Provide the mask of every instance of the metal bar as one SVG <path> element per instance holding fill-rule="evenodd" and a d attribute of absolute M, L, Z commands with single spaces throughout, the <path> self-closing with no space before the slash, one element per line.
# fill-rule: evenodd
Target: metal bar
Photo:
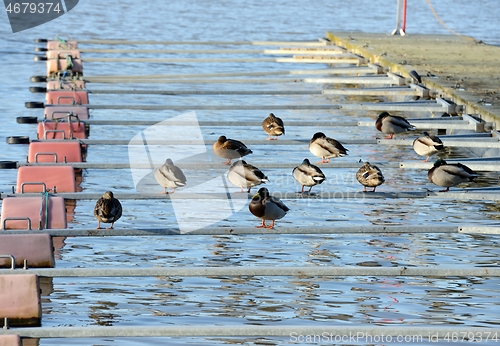
<path fill-rule="evenodd" d="M 138 229 L 125 229 L 115 228 L 111 231 L 106 229 L 65 229 L 27 230 L 7 230 L 4 234 L 49 234 L 54 237 L 98 237 L 121 236 L 162 236 L 193 235 L 208 235 L 212 236 L 223 235 L 294 234 L 306 235 L 319 234 L 416 234 L 421 233 L 440 234 L 444 233 L 485 234 L 500 234 L 500 227 L 488 226 L 388 226 L 379 226 L 365 225 L 367 226 L 329 227 L 280 227 L 272 229 L 263 229 L 252 227 L 247 227 L 229 228 L 225 227 L 213 228 L 206 228 L 188 232 L 181 232 L 178 228 Z"/>
<path fill-rule="evenodd" d="M 416 276 L 433 277 L 465 277 L 469 276 L 484 277 L 500 277 L 500 267 L 475 267 L 461 268 L 445 266 L 423 267 L 377 267 L 345 266 L 341 267 L 331 266 L 312 266 L 292 267 L 288 266 L 268 267 L 251 267 L 233 266 L 231 267 L 143 267 L 118 268 L 114 267 L 98 268 L 61 268 L 23 269 L 14 270 L 8 269 L 0 269 L 0 274 L 33 274 L 44 277 L 140 277 L 163 276 L 201 277 L 212 276 L 304 276 L 308 277 L 316 276 L 399 276 L 412 277 Z"/>
<path fill-rule="evenodd" d="M 498 139 L 490 138 L 485 139 L 465 140 L 451 140 L 453 139 L 446 140 L 441 137 L 443 144 L 447 147 L 456 147 L 479 148 L 500 148 L 500 143 Z M 402 139 L 384 140 L 378 139 L 377 144 L 392 146 L 396 146 L 401 145 L 405 146 L 412 145 L 415 138 L 411 138 L 407 139 Z"/>
<path fill-rule="evenodd" d="M 396 95 L 405 96 L 413 96 L 420 95 L 420 92 L 414 89 L 407 87 L 398 87 L 372 88 L 363 88 L 341 89 L 333 89 L 323 90 L 321 94 L 330 95 L 350 95 L 373 96 L 392 96 Z"/>
<path fill-rule="evenodd" d="M 378 198 L 382 199 L 397 198 L 427 198 L 428 192 L 424 191 L 400 192 L 373 192 L 367 193 L 360 191 L 337 191 L 319 192 L 311 195 L 305 194 L 300 194 L 296 192 L 273 191 L 273 195 L 283 199 L 311 199 L 315 200 L 324 199 L 345 199 L 349 198 L 358 199 L 374 199 Z M 129 193 L 114 193 L 116 198 L 124 200 L 182 200 L 206 200 L 210 199 L 219 200 L 227 200 L 229 195 L 225 192 L 215 193 L 186 193 L 179 191 L 174 194 L 148 193 L 137 193 L 133 192 Z M 102 197 L 102 193 L 85 193 L 81 192 L 73 193 L 62 193 L 50 194 L 53 196 L 58 196 L 66 199 L 85 200 L 96 200 Z M 39 194 L 31 193 L 18 194 L 2 193 L 0 195 L 2 199 L 8 197 L 26 197 L 39 196 Z M 249 199 L 249 195 L 244 193 L 238 193 L 236 187 L 230 199 L 241 199 L 245 200 Z"/>
<path fill-rule="evenodd" d="M 325 47 L 318 48 L 299 48 L 277 49 L 199 49 L 188 49 L 184 50 L 180 49 L 97 49 L 89 48 L 77 49 L 82 53 L 100 53 L 123 54 L 184 54 L 236 54 L 283 55 L 303 54 L 316 55 L 326 55 L 347 53 L 346 49 L 334 46 Z"/>
<path fill-rule="evenodd" d="M 166 84 L 242 84 L 240 83 L 253 84 L 280 83 L 309 83 L 332 84 L 372 84 L 393 85 L 395 84 L 393 79 L 385 76 L 374 75 L 372 76 L 351 76 L 341 77 L 319 78 L 295 78 L 291 77 L 281 78 L 226 78 L 219 79 L 209 78 L 201 78 L 197 79 L 193 78 L 184 78 L 180 79 L 168 78 L 158 80 L 154 80 L 154 82 L 160 82 Z M 144 83 L 149 83 L 149 79 L 141 80 Z M 117 79 L 116 82 L 121 82 L 126 79 Z M 99 82 L 103 83 L 107 82 L 102 78 Z M 138 82 L 135 78 L 134 82 Z"/>
<path fill-rule="evenodd" d="M 85 58 L 79 59 L 83 62 L 90 63 L 101 62 L 105 63 L 109 62 L 114 63 L 260 63 L 264 62 L 283 63 L 321 63 L 330 64 L 335 63 L 350 64 L 359 64 L 363 63 L 364 59 L 358 57 L 354 57 L 353 54 L 341 54 L 333 55 L 327 56 L 318 56 L 318 58 L 314 58 L 307 56 L 296 56 L 289 58 Z"/>
<path fill-rule="evenodd" d="M 327 46 L 327 43 L 322 41 L 250 41 L 180 41 L 155 41 L 151 40 L 137 41 L 115 40 L 94 39 L 92 40 L 79 40 L 78 44 L 94 44 L 117 45 L 225 45 L 223 46 L 232 45 L 242 45 L 265 46 L 294 46 L 317 47 Z"/>
<path fill-rule="evenodd" d="M 500 191 L 480 191 L 472 189 L 461 189 L 457 188 L 445 193 L 424 190 L 414 191 L 392 191 L 386 192 L 382 191 L 372 192 L 354 191 L 323 191 L 311 194 L 301 194 L 297 192 L 283 191 L 273 191 L 272 195 L 276 196 L 284 200 L 302 200 L 363 199 L 396 199 L 400 198 L 413 199 L 433 198 L 436 199 L 469 200 L 493 200 L 500 199 Z M 229 195 L 225 192 L 203 193 L 187 193 L 179 191 L 174 194 L 146 193 L 137 193 L 133 192 L 127 193 L 115 193 L 116 198 L 124 200 L 227 200 Z M 102 193 L 78 193 L 57 193 L 51 195 L 65 198 L 71 200 L 96 200 L 102 196 Z M 0 198 L 3 199 L 9 197 L 34 197 L 38 195 L 29 193 L 20 194 L 4 193 L 0 193 Z M 242 193 L 237 193 L 237 188 L 235 188 L 230 198 L 235 200 L 238 199 L 248 200 L 250 195 Z"/>
<path fill-rule="evenodd" d="M 369 64 L 368 67 L 353 67 L 337 68 L 315 69 L 300 70 L 272 71 L 235 72 L 211 73 L 185 74 L 165 74 L 143 75 L 113 75 L 85 76 L 83 78 L 84 80 L 89 82 L 112 79 L 128 79 L 132 80 L 141 79 L 158 79 L 181 78 L 219 77 L 265 76 L 270 75 L 307 75 L 322 74 L 326 75 L 335 74 L 373 73 L 380 73 L 380 66 Z"/>
<path fill-rule="evenodd" d="M 88 92 L 95 94 L 136 94 L 169 95 L 320 95 L 322 94 L 321 90 L 234 90 L 230 91 L 218 90 L 146 90 L 134 89 L 128 90 L 112 89 L 108 90 L 102 89 L 94 89 Z"/>
<path fill-rule="evenodd" d="M 125 109 L 148 110 L 216 110 L 292 110 L 314 110 L 337 109 L 342 107 L 338 105 L 288 105 L 190 105 L 146 105 L 148 104 L 140 105 L 126 105 L 128 104 L 112 105 L 85 104 L 80 106 L 92 109 Z M 58 107 L 58 105 L 50 105 L 50 107 Z"/>
<path fill-rule="evenodd" d="M 273 325 L 269 326 L 241 325 L 222 325 L 213 326 L 199 325 L 177 326 L 112 326 L 56 327 L 14 328 L 7 330 L 0 330 L 0 335 L 14 333 L 24 338 L 80 338 L 163 337 L 282 337 L 292 341 L 305 336 L 314 336 L 319 340 L 333 344 L 351 342 L 366 344 L 380 343 L 381 340 L 387 340 L 391 337 L 391 342 L 395 342 L 396 338 L 400 338 L 414 344 L 430 342 L 436 342 L 440 339 L 452 336 L 459 336 L 459 341 L 464 336 L 469 335 L 475 340 L 487 341 L 499 333 L 498 328 L 472 327 L 468 326 L 404 325 L 391 326 L 369 325 L 334 325 L 330 324 L 323 325 Z"/>
<path fill-rule="evenodd" d="M 264 234 L 305 234 L 309 235 L 314 234 L 394 234 L 439 233 L 457 233 L 462 229 L 461 233 L 479 233 L 478 229 L 480 230 L 484 228 L 484 234 L 496 234 L 500 232 L 500 228 L 496 227 L 442 226 L 382 226 L 364 225 L 366 226 L 356 226 L 314 227 L 279 227 L 271 229 L 263 229 L 252 227 L 241 227 L 233 228 L 223 227 L 205 228 L 183 233 L 178 228 L 171 228 L 125 229 L 115 228 L 111 231 L 106 229 L 57 229 L 35 230 L 30 231 L 22 230 L 8 230 L 5 234 L 49 234 L 56 237 L 97 237 L 120 236 L 131 236 L 196 235 L 241 235 L 245 234 L 249 235 Z"/>

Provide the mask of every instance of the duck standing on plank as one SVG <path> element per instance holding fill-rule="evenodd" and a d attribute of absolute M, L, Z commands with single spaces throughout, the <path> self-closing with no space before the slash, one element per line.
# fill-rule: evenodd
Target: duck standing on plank
<path fill-rule="evenodd" d="M 433 184 L 447 188 L 444 190 L 440 190 L 440 192 L 445 192 L 449 191 L 449 188 L 457 185 L 464 182 L 470 182 L 478 177 L 477 173 L 472 170 L 468 167 L 460 163 L 448 164 L 444 159 L 438 159 L 434 164 L 432 168 L 428 172 L 428 178 Z"/>
<path fill-rule="evenodd" d="M 246 147 L 247 146 L 238 140 L 230 139 L 224 136 L 220 136 L 217 141 L 213 144 L 212 148 L 215 154 L 220 157 L 227 159 L 223 164 L 229 165 L 232 159 L 237 159 L 243 157 L 252 153 L 252 150 Z"/>
<path fill-rule="evenodd" d="M 262 224 L 259 226 L 254 226 L 257 228 L 267 228 L 271 229 L 274 228 L 275 220 L 283 218 L 287 213 L 290 209 L 277 197 L 270 196 L 269 192 L 267 188 L 260 188 L 258 192 L 253 196 L 251 201 L 249 205 L 249 209 L 252 214 L 262 220 Z M 272 224 L 268 227 L 265 223 L 266 220 L 271 220 Z"/>
<path fill-rule="evenodd" d="M 154 175 L 156 180 L 160 185 L 164 187 L 164 193 L 168 195 L 167 188 L 171 188 L 173 189 L 170 194 L 174 193 L 176 188 L 181 187 L 186 185 L 187 180 L 183 172 L 179 167 L 175 166 L 172 160 L 168 158 L 163 165 L 155 170 Z"/>
<path fill-rule="evenodd" d="M 300 193 L 304 193 L 304 187 L 306 186 L 310 187 L 307 193 L 310 193 L 313 186 L 318 185 L 322 183 L 326 180 L 326 176 L 323 173 L 320 168 L 310 163 L 306 157 L 301 164 L 293 169 L 292 174 L 295 180 L 301 184 L 302 188 Z"/>
<path fill-rule="evenodd" d="M 98 220 L 98 224 L 97 229 L 101 229 L 100 223 L 111 223 L 111 226 L 107 229 L 113 229 L 115 223 L 122 215 L 122 206 L 119 200 L 115 198 L 111 191 L 107 191 L 96 203 L 94 210 L 94 217 Z"/>
<path fill-rule="evenodd" d="M 416 128 L 408 122 L 405 118 L 399 116 L 391 115 L 387 112 L 383 112 L 379 114 L 375 124 L 376 129 L 381 132 L 388 135 L 384 138 L 388 139 L 392 139 L 394 134 L 402 133 L 408 131 L 412 131 Z"/>
<path fill-rule="evenodd" d="M 251 189 L 251 188 L 258 185 L 268 182 L 268 177 L 259 169 L 243 160 L 238 160 L 233 163 L 229 169 L 227 176 L 229 181 L 233 184 L 241 188 L 241 193 L 245 188 L 249 194 Z"/>
<path fill-rule="evenodd" d="M 285 129 L 284 124 L 281 118 L 277 117 L 272 113 L 270 113 L 268 117 L 263 121 L 262 126 L 263 130 L 268 134 L 268 136 L 267 140 L 277 140 L 279 136 L 284 135 L 285 133 Z M 275 138 L 271 138 L 271 136 L 275 136 Z"/>
<path fill-rule="evenodd" d="M 334 139 L 326 136 L 323 132 L 320 132 L 315 133 L 310 141 L 309 148 L 310 152 L 314 155 L 322 159 L 319 163 L 329 163 L 330 158 L 341 157 L 346 156 L 348 151 L 341 143 Z"/>
<path fill-rule="evenodd" d="M 431 135 L 427 132 L 423 132 L 423 135 L 415 139 L 413 143 L 413 148 L 416 153 L 421 156 L 428 156 L 423 162 L 428 162 L 429 158 L 440 151 L 444 150 L 444 146 L 443 143 L 439 137 Z"/>
<path fill-rule="evenodd" d="M 368 162 L 365 162 L 356 173 L 356 177 L 358 181 L 364 186 L 364 192 L 367 192 L 366 187 L 373 187 L 372 192 L 375 192 L 376 187 L 384 183 L 385 179 L 380 169 L 376 165 L 372 165 Z"/>

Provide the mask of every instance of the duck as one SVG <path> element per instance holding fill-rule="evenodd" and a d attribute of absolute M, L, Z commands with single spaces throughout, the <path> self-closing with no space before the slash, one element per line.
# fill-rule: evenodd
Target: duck
<path fill-rule="evenodd" d="M 414 83 L 418 85 L 418 84 L 422 83 L 421 77 L 418 73 L 417 71 L 413 70 L 412 69 L 409 73 L 409 75 L 412 79 Z"/>
<path fill-rule="evenodd" d="M 257 193 L 253 196 L 251 201 L 249 205 L 249 209 L 252 214 L 262 220 L 261 225 L 254 227 L 259 228 L 266 228 L 270 229 L 274 228 L 275 220 L 282 219 L 287 213 L 290 209 L 278 198 L 270 195 L 268 189 L 263 187 L 259 189 Z M 272 220 L 272 225 L 266 225 L 265 220 Z"/>
<path fill-rule="evenodd" d="M 113 229 L 115 222 L 121 218 L 122 214 L 122 206 L 119 200 L 114 197 L 113 192 L 107 190 L 103 195 L 96 203 L 94 210 L 94 215 L 98 222 L 97 229 L 101 229 L 100 222 L 107 223 L 111 223 L 111 226 L 107 229 Z"/>
<path fill-rule="evenodd" d="M 268 117 L 262 122 L 262 127 L 264 131 L 268 134 L 268 136 L 267 140 L 277 140 L 279 136 L 284 135 L 285 133 L 285 129 L 284 124 L 281 118 L 277 117 L 272 113 L 270 113 Z M 275 138 L 270 137 L 275 135 Z"/>
<path fill-rule="evenodd" d="M 442 159 L 437 159 L 434 163 L 432 168 L 428 172 L 428 179 L 434 184 L 438 186 L 446 187 L 446 190 L 441 190 L 438 192 L 448 192 L 451 186 L 455 186 L 461 183 L 474 181 L 479 175 L 468 167 L 460 163 L 456 163 L 450 164 Z"/>
<path fill-rule="evenodd" d="M 326 180 L 326 176 L 323 173 L 320 168 L 315 165 L 311 164 L 309 160 L 305 158 L 300 165 L 294 168 L 292 172 L 294 178 L 298 183 L 302 185 L 302 189 L 301 189 L 300 193 L 304 193 L 304 187 L 306 186 L 310 187 L 307 193 L 310 193 L 313 186 L 318 185 L 322 183 Z"/>
<path fill-rule="evenodd" d="M 169 158 L 167 158 L 164 164 L 155 170 L 154 175 L 155 178 L 158 183 L 159 184 L 164 187 L 164 194 L 170 194 L 166 191 L 168 187 L 173 189 L 170 193 L 171 194 L 174 193 L 176 188 L 181 187 L 186 185 L 187 180 L 182 170 L 178 167 L 174 165 L 173 161 Z"/>
<path fill-rule="evenodd" d="M 348 149 L 344 148 L 344 147 L 341 143 L 334 139 L 326 136 L 323 132 L 316 132 L 313 136 L 309 144 L 309 149 L 312 154 L 322 159 L 319 163 L 329 163 L 330 158 L 341 157 L 348 155 L 347 153 Z"/>
<path fill-rule="evenodd" d="M 356 174 L 356 178 L 364 187 L 363 192 L 367 192 L 367 187 L 373 187 L 373 190 L 370 192 L 375 192 L 377 186 L 382 185 L 385 181 L 384 177 L 381 170 L 375 165 L 370 164 L 369 162 L 365 162 L 359 169 Z"/>
<path fill-rule="evenodd" d="M 416 153 L 421 156 L 428 156 L 423 162 L 428 162 L 429 158 L 433 155 L 437 153 L 445 148 L 440 138 L 436 136 L 431 135 L 427 132 L 423 132 L 422 136 L 416 138 L 413 142 L 413 148 Z"/>
<path fill-rule="evenodd" d="M 251 188 L 265 183 L 269 181 L 267 176 L 258 168 L 250 164 L 243 160 L 238 160 L 233 163 L 229 169 L 227 176 L 229 181 L 233 184 L 241 188 L 241 192 L 243 192 L 245 187 L 250 194 Z"/>
<path fill-rule="evenodd" d="M 229 165 L 232 159 L 240 158 L 253 153 L 247 146 L 238 140 L 230 139 L 225 136 L 220 136 L 217 141 L 213 144 L 212 148 L 215 154 L 220 157 L 227 159 L 223 164 Z"/>
<path fill-rule="evenodd" d="M 398 116 L 392 115 L 387 112 L 383 112 L 379 114 L 379 115 L 375 123 L 375 126 L 377 130 L 385 134 L 389 134 L 384 138 L 388 139 L 392 139 L 394 134 L 403 133 L 401 132 L 412 131 L 416 128 L 408 122 L 405 118 Z"/>

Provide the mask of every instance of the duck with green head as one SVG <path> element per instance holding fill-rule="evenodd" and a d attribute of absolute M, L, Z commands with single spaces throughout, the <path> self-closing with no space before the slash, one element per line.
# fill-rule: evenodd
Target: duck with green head
<path fill-rule="evenodd" d="M 310 187 L 307 193 L 310 193 L 313 186 L 318 185 L 322 183 L 326 180 L 326 176 L 323 173 L 320 168 L 310 163 L 306 157 L 301 164 L 293 169 L 292 174 L 294 178 L 302 187 L 300 193 L 304 193 L 304 187 L 306 186 Z"/>
<path fill-rule="evenodd" d="M 449 191 L 450 187 L 455 186 L 461 183 L 473 181 L 479 175 L 468 167 L 460 163 L 448 164 L 444 159 L 439 159 L 434 162 L 433 166 L 428 172 L 428 179 L 434 184 L 438 186 L 446 187 L 446 190 L 440 190 L 440 192 L 445 192 Z"/>
<path fill-rule="evenodd" d="M 388 139 L 392 139 L 394 134 L 402 133 L 408 131 L 412 131 L 416 128 L 408 122 L 405 118 L 398 116 L 392 115 L 387 112 L 383 112 L 379 114 L 375 124 L 376 129 L 381 132 L 388 135 L 384 138 Z"/>
<path fill-rule="evenodd" d="M 251 201 L 249 205 L 249 209 L 252 214 L 262 220 L 262 224 L 254 227 L 258 228 L 267 228 L 271 229 L 274 228 L 275 221 L 284 217 L 290 209 L 278 198 L 270 195 L 267 188 L 260 188 L 258 192 L 253 196 Z M 265 222 L 267 220 L 271 220 L 272 224 L 268 226 Z"/>

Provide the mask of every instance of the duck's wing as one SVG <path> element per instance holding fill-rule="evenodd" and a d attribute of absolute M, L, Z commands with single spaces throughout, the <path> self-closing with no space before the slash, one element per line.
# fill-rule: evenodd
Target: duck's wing
<path fill-rule="evenodd" d="M 285 212 L 288 212 L 290 209 L 278 198 L 273 196 L 269 196 L 263 200 L 263 204 L 272 203 L 281 209 Z"/>

